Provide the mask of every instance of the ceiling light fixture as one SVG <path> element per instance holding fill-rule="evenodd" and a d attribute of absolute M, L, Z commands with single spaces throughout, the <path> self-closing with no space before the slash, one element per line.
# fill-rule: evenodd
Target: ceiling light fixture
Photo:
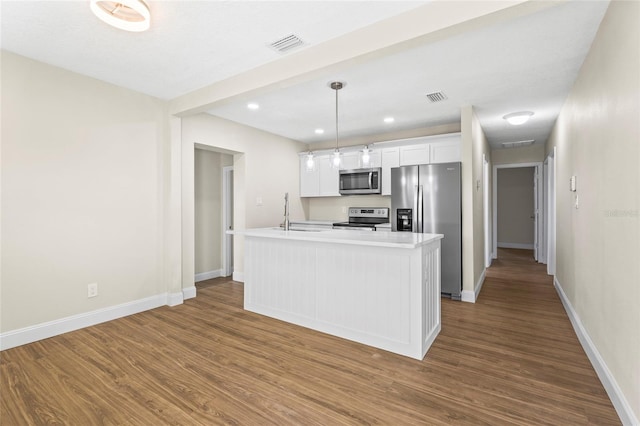
<path fill-rule="evenodd" d="M 324 134 L 324 129 L 319 128 L 314 130 L 315 134 L 322 135 L 320 134 Z"/>
<path fill-rule="evenodd" d="M 139 32 L 147 30 L 150 26 L 150 12 L 148 7 L 143 0 L 124 0 L 114 1 L 90 0 L 90 9 L 97 17 L 106 23 L 117 28 L 128 31 Z"/>
<path fill-rule="evenodd" d="M 387 117 L 382 120 L 386 123 L 392 123 L 396 120 L 392 117 Z"/>
<path fill-rule="evenodd" d="M 347 84 L 343 82 L 336 81 L 329 83 L 329 87 L 335 91 L 335 113 L 336 121 L 335 119 L 336 129 L 336 147 L 333 154 L 331 163 L 331 167 L 335 168 L 339 168 L 341 160 L 339 148 L 338 144 L 339 138 L 338 115 L 338 91 L 342 89 Z"/>
<path fill-rule="evenodd" d="M 533 112 L 529 111 L 523 111 L 521 112 L 516 112 L 508 114 L 502 117 L 508 122 L 513 125 L 521 125 L 527 122 L 534 114 Z"/>
<path fill-rule="evenodd" d="M 248 109 L 255 110 L 259 109 L 259 104 L 255 103 L 248 103 L 247 106 Z"/>

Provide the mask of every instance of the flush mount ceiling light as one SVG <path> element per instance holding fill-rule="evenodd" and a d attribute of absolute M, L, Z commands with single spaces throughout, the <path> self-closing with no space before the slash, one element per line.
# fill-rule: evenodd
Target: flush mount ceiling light
<path fill-rule="evenodd" d="M 520 125 L 525 123 L 535 114 L 530 111 L 523 111 L 521 112 L 516 112 L 508 114 L 503 117 L 506 121 L 513 125 Z"/>
<path fill-rule="evenodd" d="M 314 132 L 319 135 L 324 134 L 324 129 L 318 128 L 314 130 Z"/>
<path fill-rule="evenodd" d="M 336 127 L 336 147 L 334 151 L 331 163 L 330 163 L 333 168 L 339 168 L 341 159 L 338 144 L 339 138 L 338 115 L 338 91 L 342 89 L 347 84 L 343 82 L 335 81 L 337 82 L 330 82 L 329 87 L 335 91 L 335 113 L 336 121 L 335 119 Z"/>
<path fill-rule="evenodd" d="M 383 121 L 386 123 L 392 123 L 396 120 L 392 117 L 385 117 Z"/>
<path fill-rule="evenodd" d="M 128 31 L 139 32 L 147 30 L 150 25 L 150 12 L 148 7 L 143 0 L 128 0 L 112 1 L 90 0 L 90 8 L 97 17 L 108 24 L 117 28 Z"/>
<path fill-rule="evenodd" d="M 247 106 L 248 109 L 255 110 L 259 109 L 259 104 L 255 103 L 248 103 Z"/>

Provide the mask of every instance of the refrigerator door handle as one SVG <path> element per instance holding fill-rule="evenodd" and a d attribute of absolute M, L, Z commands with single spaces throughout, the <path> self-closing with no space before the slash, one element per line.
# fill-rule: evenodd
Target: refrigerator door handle
<path fill-rule="evenodd" d="M 421 232 L 420 233 L 424 232 L 423 221 L 423 185 L 419 185 L 418 189 L 417 200 L 418 205 L 417 222 L 417 232 Z"/>
<path fill-rule="evenodd" d="M 419 186 L 415 184 L 414 188 L 413 201 L 414 201 L 412 217 L 412 232 L 416 233 L 419 232 L 418 224 L 418 220 L 419 198 L 420 191 L 419 190 Z"/>

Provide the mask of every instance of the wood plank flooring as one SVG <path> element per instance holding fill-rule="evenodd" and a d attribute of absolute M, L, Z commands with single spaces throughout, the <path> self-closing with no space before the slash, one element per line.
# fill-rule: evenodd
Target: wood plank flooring
<path fill-rule="evenodd" d="M 0 354 L 0 422 L 1 426 L 41 424 L 85 425 L 201 425 L 224 424 L 257 425 L 331 425 L 354 424 L 432 425 L 444 424 L 531 425 L 619 424 L 619 420 L 576 337 L 543 265 L 534 263 L 530 251 L 503 249 L 489 271 L 477 304 L 442 300 L 442 331 L 423 361 L 414 360 L 244 311 L 242 307 L 243 284 L 223 279 L 211 280 L 198 288 L 198 296 L 174 308 L 164 307 L 9 350 Z"/>

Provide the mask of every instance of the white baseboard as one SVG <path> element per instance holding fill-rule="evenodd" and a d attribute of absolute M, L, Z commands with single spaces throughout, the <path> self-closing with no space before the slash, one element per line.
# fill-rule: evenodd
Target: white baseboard
<path fill-rule="evenodd" d="M 234 271 L 232 277 L 233 281 L 242 282 L 244 283 L 244 273 L 239 271 Z"/>
<path fill-rule="evenodd" d="M 173 294 L 164 293 L 158 295 L 88 312 L 11 331 L 0 334 L 0 350 L 4 350 L 52 337 L 65 333 L 123 317 L 167 305 L 174 306 L 169 303 L 174 301 L 172 298 Z M 177 293 L 180 297 L 180 302 L 175 304 L 182 303 L 182 293 Z"/>
<path fill-rule="evenodd" d="M 183 296 L 183 300 L 185 300 L 196 297 L 196 288 L 195 286 L 191 286 L 191 287 L 184 288 L 182 291 Z"/>
<path fill-rule="evenodd" d="M 500 248 L 524 249 L 528 249 L 533 250 L 534 248 L 534 244 L 518 243 L 497 242 L 497 246 Z"/>
<path fill-rule="evenodd" d="M 217 269 L 219 270 L 215 270 L 201 273 L 195 274 L 195 283 L 215 278 L 222 276 L 222 269 Z"/>
<path fill-rule="evenodd" d="M 471 303 L 475 303 L 478 298 L 479 294 L 484 282 L 486 275 L 486 267 L 482 272 L 477 282 L 474 287 L 474 291 L 468 290 L 463 290 L 461 294 L 461 301 Z"/>
<path fill-rule="evenodd" d="M 554 285 L 579 340 L 607 393 L 620 419 L 624 425 L 640 425 L 640 421 L 635 415 L 619 386 L 583 325 L 579 317 L 572 306 L 556 277 L 554 277 Z"/>
<path fill-rule="evenodd" d="M 167 300 L 166 305 L 171 306 L 171 307 L 179 305 L 183 303 L 183 295 L 182 290 L 181 292 L 171 293 L 167 293 L 167 297 L 166 298 Z"/>

